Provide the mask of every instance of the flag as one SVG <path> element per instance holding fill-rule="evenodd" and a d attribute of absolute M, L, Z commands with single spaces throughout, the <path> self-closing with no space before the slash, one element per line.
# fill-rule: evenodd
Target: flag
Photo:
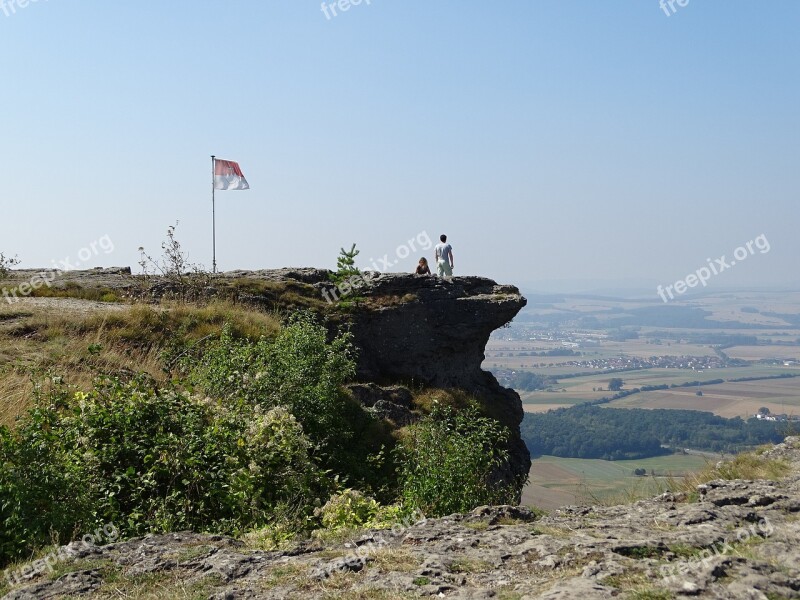
<path fill-rule="evenodd" d="M 238 162 L 216 159 L 214 162 L 215 166 L 214 181 L 214 188 L 218 190 L 246 190 L 250 189 L 247 181 L 244 176 Z"/>

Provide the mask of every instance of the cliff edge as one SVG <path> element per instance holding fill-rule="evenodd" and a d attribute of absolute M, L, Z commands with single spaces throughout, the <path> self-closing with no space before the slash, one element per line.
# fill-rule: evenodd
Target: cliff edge
<path fill-rule="evenodd" d="M 270 311 L 289 312 L 301 309 L 313 310 L 327 319 L 332 329 L 345 326 L 352 332 L 357 350 L 357 383 L 351 386 L 353 396 L 372 412 L 401 428 L 415 421 L 422 409 L 414 403 L 419 392 L 435 390 L 460 393 L 476 398 L 485 413 L 506 426 L 510 432 L 508 467 L 497 473 L 498 483 L 513 484 L 520 492 L 530 468 L 530 455 L 519 433 L 524 410 L 518 393 L 500 386 L 492 374 L 481 369 L 485 347 L 492 332 L 510 322 L 527 303 L 517 288 L 480 277 L 458 277 L 446 278 L 371 272 L 355 279 L 352 289 L 332 284 L 329 270 L 310 268 L 290 268 L 250 271 L 241 270 L 194 278 L 133 276 L 129 267 L 60 272 L 52 276 L 47 295 L 62 294 L 72 298 L 112 298 L 148 301 L 177 297 L 187 300 L 206 300 L 220 297 Z M 13 272 L 11 282 L 30 280 L 39 274 L 36 270 L 18 271 Z M 64 299 L 48 298 L 56 306 Z"/>

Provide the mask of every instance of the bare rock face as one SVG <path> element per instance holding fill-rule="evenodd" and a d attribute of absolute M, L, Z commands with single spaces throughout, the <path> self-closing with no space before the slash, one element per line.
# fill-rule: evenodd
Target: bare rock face
<path fill-rule="evenodd" d="M 800 438 L 794 436 L 765 454 L 791 464 L 791 475 L 779 481 L 716 480 L 699 487 L 694 495 L 667 493 L 645 501 L 612 507 L 567 506 L 544 517 L 524 507 L 505 506 L 487 507 L 438 519 L 412 521 L 389 530 L 360 531 L 336 542 L 306 541 L 282 552 L 264 552 L 227 537 L 185 533 L 144 537 L 98 547 L 91 546 L 58 553 L 64 557 L 53 576 L 41 575 L 18 583 L 3 599 L 145 597 L 129 594 L 145 584 L 161 590 L 161 597 L 199 597 L 217 599 L 273 599 L 344 598 L 407 599 L 424 597 L 588 600 L 618 598 L 641 598 L 687 600 L 800 599 Z"/>
<path fill-rule="evenodd" d="M 509 445 L 510 466 L 508 470 L 500 475 L 501 482 L 524 481 L 530 468 L 530 455 L 519 435 L 519 427 L 523 417 L 522 404 L 518 393 L 500 386 L 492 374 L 482 370 L 485 348 L 491 333 L 509 323 L 527 303 L 516 287 L 500 285 L 489 279 L 478 277 L 441 278 L 400 274 L 373 274 L 356 293 L 365 299 L 355 305 L 350 314 L 352 329 L 359 351 L 358 378 L 363 381 L 465 390 L 484 402 L 491 414 L 510 430 L 512 438 Z"/>
<path fill-rule="evenodd" d="M 457 277 L 446 279 L 408 275 L 383 274 L 373 279 L 361 294 L 368 299 L 364 309 L 358 308 L 354 311 L 354 332 L 362 352 L 359 364 L 359 376 L 365 380 L 391 379 L 441 387 L 472 389 L 486 386 L 485 374 L 481 369 L 486 344 L 493 331 L 509 323 L 527 303 L 515 287 L 498 285 L 491 280 L 477 277 Z"/>

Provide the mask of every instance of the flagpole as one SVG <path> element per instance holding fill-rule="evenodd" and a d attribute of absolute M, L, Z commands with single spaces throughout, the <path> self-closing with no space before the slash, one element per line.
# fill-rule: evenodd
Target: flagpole
<path fill-rule="evenodd" d="M 211 155 L 212 163 L 212 274 L 216 274 L 216 264 L 215 221 L 215 155 Z"/>

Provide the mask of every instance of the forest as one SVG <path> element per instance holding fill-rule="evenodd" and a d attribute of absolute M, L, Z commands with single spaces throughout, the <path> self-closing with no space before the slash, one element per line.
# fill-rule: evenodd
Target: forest
<path fill-rule="evenodd" d="M 521 428 L 522 436 L 532 455 L 550 455 L 562 457 L 614 460 L 647 458 L 686 448 L 713 452 L 734 453 L 763 444 L 781 442 L 787 433 L 785 424 L 750 419 L 746 421 L 739 418 L 727 419 L 709 412 L 662 409 L 620 409 L 581 405 L 539 413 L 526 413 Z"/>

